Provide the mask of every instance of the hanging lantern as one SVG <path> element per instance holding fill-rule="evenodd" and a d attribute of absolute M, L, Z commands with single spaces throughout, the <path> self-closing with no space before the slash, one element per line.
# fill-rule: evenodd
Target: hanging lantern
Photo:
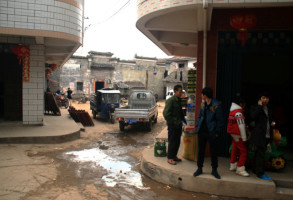
<path fill-rule="evenodd" d="M 30 51 L 29 47 L 21 45 L 16 45 L 18 46 L 14 46 L 12 50 L 13 50 L 13 53 L 17 55 L 17 59 L 18 59 L 20 65 L 22 62 L 23 71 L 22 69 L 22 74 L 23 82 L 29 82 L 30 74 Z"/>
<path fill-rule="evenodd" d="M 45 72 L 45 76 L 47 79 L 50 75 L 52 70 L 50 69 L 52 68 L 47 68 Z"/>
<path fill-rule="evenodd" d="M 248 38 L 248 34 L 247 29 L 251 28 L 256 25 L 257 21 L 257 19 L 255 15 L 246 13 L 239 13 L 241 14 L 236 14 L 230 17 L 230 25 L 235 29 L 239 30 L 238 34 L 237 39 L 241 41 L 241 46 L 243 47 L 245 44 L 245 42 Z"/>

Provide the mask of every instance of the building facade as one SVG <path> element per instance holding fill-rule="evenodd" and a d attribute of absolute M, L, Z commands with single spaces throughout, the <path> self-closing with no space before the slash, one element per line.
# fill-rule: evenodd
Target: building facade
<path fill-rule="evenodd" d="M 257 103 L 257 94 L 264 90 L 270 91 L 272 105 L 286 105 L 293 100 L 292 92 L 288 90 L 293 84 L 290 78 L 293 70 L 293 45 L 292 41 L 293 24 L 291 20 L 293 16 L 293 1 L 289 0 L 185 0 L 137 0 L 138 12 L 137 28 L 142 32 L 168 55 L 197 57 L 197 82 L 196 89 L 198 94 L 206 85 L 214 90 L 214 96 L 222 101 L 226 120 L 233 95 L 239 94 L 247 100 L 247 107 Z M 231 140 L 223 128 L 221 142 L 222 147 L 220 151 L 221 155 L 227 155 Z M 288 121 L 292 121 L 291 108 L 285 108 L 284 116 Z M 196 113 L 198 114 L 202 96 L 196 95 Z M 288 133 L 293 131 L 291 127 L 287 126 Z"/>
<path fill-rule="evenodd" d="M 164 78 L 163 82 L 166 89 L 166 93 L 168 93 L 168 91 L 173 90 L 174 86 L 180 84 L 178 85 L 182 85 L 183 88 L 186 92 L 187 94 L 188 84 L 188 70 L 196 70 L 196 58 L 175 57 L 168 59 L 168 61 L 169 63 L 170 61 L 169 69 L 167 69 L 168 73 L 168 75 Z"/>
<path fill-rule="evenodd" d="M 121 60 L 118 58 L 114 58 L 112 53 L 108 52 L 102 52 L 90 51 L 87 56 L 72 56 L 64 65 L 61 69 L 54 71 L 49 78 L 49 84 L 52 91 L 56 91 L 60 86 L 65 91 L 69 86 L 76 93 L 82 92 L 88 95 L 93 94 L 96 89 L 96 82 L 103 83 L 103 87 L 124 89 L 128 90 L 136 87 L 145 88 L 151 90 L 154 94 L 158 94 L 159 99 L 164 99 L 166 94 L 166 86 L 163 82 L 167 75 L 178 68 L 179 64 L 175 60 L 163 59 L 135 56 L 133 60 Z M 180 64 L 183 64 L 187 69 L 188 65 L 188 61 L 180 60 Z M 82 87 L 78 87 L 78 85 L 82 85 Z"/>
<path fill-rule="evenodd" d="M 47 81 L 44 73 L 61 66 L 66 62 L 82 43 L 83 37 L 83 14 L 84 0 L 0 0 L 0 7 L 0 75 L 0 121 L 20 121 L 24 124 L 29 124 L 42 125 L 44 113 L 44 92 L 47 88 Z"/>

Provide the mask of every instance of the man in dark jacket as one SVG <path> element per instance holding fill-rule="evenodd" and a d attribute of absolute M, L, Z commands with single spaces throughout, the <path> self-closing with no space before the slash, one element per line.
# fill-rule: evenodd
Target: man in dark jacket
<path fill-rule="evenodd" d="M 181 104 L 180 99 L 182 91 L 182 86 L 177 84 L 174 88 L 174 95 L 167 100 L 165 106 L 163 113 L 164 118 L 167 122 L 168 128 L 168 151 L 167 155 L 168 159 L 167 161 L 169 164 L 176 165 L 176 162 L 180 162 L 182 160 L 177 157 L 177 154 L 180 146 L 180 142 L 182 133 L 182 121 L 184 121 L 184 118 Z"/>
<path fill-rule="evenodd" d="M 196 131 L 198 134 L 198 159 L 197 164 L 198 168 L 196 172 L 193 174 L 195 177 L 203 173 L 202 169 L 203 167 L 205 152 L 206 142 L 209 142 L 211 156 L 212 174 L 215 178 L 219 179 L 221 178 L 217 171 L 218 165 L 218 159 L 216 146 L 217 142 L 217 138 L 219 137 L 220 132 L 223 127 L 223 116 L 222 111 L 221 104 L 217 99 L 212 98 L 213 92 L 211 88 L 205 87 L 201 93 L 203 102 L 201 106 L 197 121 L 196 127 Z"/>
<path fill-rule="evenodd" d="M 67 97 L 69 101 L 69 105 L 71 106 L 72 104 L 71 99 L 72 101 L 72 95 L 73 91 L 69 88 L 68 87 L 67 93 Z"/>
<path fill-rule="evenodd" d="M 255 149 L 254 162 L 254 171 L 257 176 L 258 177 L 265 180 L 272 180 L 272 178 L 267 176 L 264 172 L 264 163 L 265 153 L 267 149 L 267 145 L 271 143 L 273 138 L 273 130 L 272 128 L 275 124 L 272 119 L 272 111 L 268 105 L 269 101 L 269 96 L 267 93 L 263 93 L 259 95 L 259 97 L 258 104 L 255 106 L 251 108 L 251 120 L 254 121 L 255 125 L 250 138 L 250 144 L 252 144 L 254 149 Z"/>

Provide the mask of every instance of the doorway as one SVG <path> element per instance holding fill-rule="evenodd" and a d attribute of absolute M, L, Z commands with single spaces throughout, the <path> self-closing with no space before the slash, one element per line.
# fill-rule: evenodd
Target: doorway
<path fill-rule="evenodd" d="M 22 121 L 22 67 L 19 63 L 16 55 L 12 53 L 0 52 L 0 121 Z"/>
<path fill-rule="evenodd" d="M 240 43 L 237 39 L 237 32 L 219 32 L 218 37 L 217 81 L 217 98 L 222 102 L 225 118 L 225 124 L 227 124 L 227 119 L 232 98 L 238 93 L 246 100 L 247 104 L 246 110 L 249 111 L 250 106 L 256 104 L 258 100 L 257 97 L 259 93 L 265 91 L 270 94 L 270 104 L 275 112 L 274 116 L 280 119 L 275 119 L 279 125 L 283 125 L 281 134 L 287 136 L 288 142 L 287 146 L 291 146 L 293 138 L 289 133 L 293 131 L 292 127 L 287 123 L 292 120 L 292 109 L 289 105 L 293 100 L 292 91 L 293 81 L 291 78 L 293 74 L 293 36 L 292 31 L 256 31 L 250 33 L 244 47 L 241 47 Z M 231 143 L 231 138 L 226 132 L 226 127 L 224 127 L 221 145 L 223 145 L 221 155 L 228 155 L 228 150 Z M 249 112 L 246 117 L 249 122 Z"/>

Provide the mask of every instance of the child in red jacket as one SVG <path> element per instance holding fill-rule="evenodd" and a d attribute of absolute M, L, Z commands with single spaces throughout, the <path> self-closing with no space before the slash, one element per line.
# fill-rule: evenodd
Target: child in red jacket
<path fill-rule="evenodd" d="M 231 134 L 232 138 L 232 147 L 230 163 L 230 170 L 232 171 L 236 170 L 236 174 L 243 176 L 249 176 L 245 169 L 245 164 L 247 157 L 248 154 L 246 142 L 247 141 L 246 128 L 243 108 L 244 108 L 245 104 L 244 100 L 239 97 L 236 97 L 231 106 L 228 120 L 227 133 Z M 240 154 L 240 155 L 239 159 L 237 164 L 237 155 Z"/>

